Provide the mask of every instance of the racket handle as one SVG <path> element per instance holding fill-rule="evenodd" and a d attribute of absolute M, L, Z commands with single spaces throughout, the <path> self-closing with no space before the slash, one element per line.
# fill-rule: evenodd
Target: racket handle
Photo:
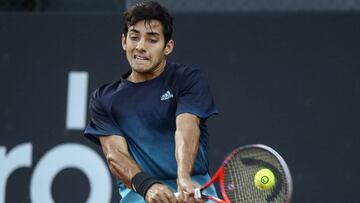
<path fill-rule="evenodd" d="M 201 199 L 202 197 L 201 191 L 200 188 L 196 188 L 194 191 L 194 198 L 197 199 Z M 178 192 L 174 193 L 174 194 L 177 200 L 178 198 L 179 200 L 180 194 L 180 192 Z M 185 191 L 185 195 L 187 195 L 190 193 L 186 192 Z"/>

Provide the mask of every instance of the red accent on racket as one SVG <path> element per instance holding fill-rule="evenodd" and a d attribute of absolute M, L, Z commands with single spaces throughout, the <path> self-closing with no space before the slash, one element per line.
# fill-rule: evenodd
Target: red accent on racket
<path fill-rule="evenodd" d="M 223 162 L 221 166 L 217 171 L 210 181 L 205 184 L 201 187 L 195 190 L 194 198 L 200 198 L 213 201 L 219 203 L 251 203 L 255 202 L 260 203 L 286 203 L 290 202 L 292 194 L 292 180 L 290 172 L 286 163 L 282 157 L 273 149 L 267 146 L 259 144 L 255 144 L 251 145 L 248 145 L 237 148 L 230 153 Z M 257 172 L 262 169 L 269 169 L 274 174 L 275 180 L 273 186 L 267 189 L 260 189 L 256 187 L 254 179 Z M 223 199 L 211 196 L 206 194 L 206 189 L 216 182 L 218 180 Z"/>

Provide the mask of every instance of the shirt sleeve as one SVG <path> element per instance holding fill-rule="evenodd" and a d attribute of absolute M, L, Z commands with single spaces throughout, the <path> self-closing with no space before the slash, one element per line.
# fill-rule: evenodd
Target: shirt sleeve
<path fill-rule="evenodd" d="M 99 136 L 114 135 L 121 135 L 119 128 L 117 128 L 112 118 L 108 113 L 102 102 L 104 102 L 99 93 L 99 90 L 95 90 L 91 95 L 91 96 L 89 104 L 90 120 L 88 124 L 85 129 L 84 136 L 86 137 L 97 144 L 100 144 L 99 140 Z"/>
<path fill-rule="evenodd" d="M 219 113 L 216 106 L 208 84 L 204 75 L 199 69 L 186 68 L 183 73 L 181 79 L 180 83 L 178 96 L 177 101 L 177 106 L 176 115 L 183 113 L 190 113 L 196 115 L 202 119 L 208 119 L 211 115 Z"/>

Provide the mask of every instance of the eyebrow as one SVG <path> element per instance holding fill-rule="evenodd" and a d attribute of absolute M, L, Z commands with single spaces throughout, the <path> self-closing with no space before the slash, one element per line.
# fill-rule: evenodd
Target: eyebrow
<path fill-rule="evenodd" d="M 156 32 L 146 32 L 147 35 L 156 36 L 160 36 L 160 34 Z M 131 32 L 139 33 L 141 32 L 135 29 L 136 28 L 132 28 L 128 31 Z"/>

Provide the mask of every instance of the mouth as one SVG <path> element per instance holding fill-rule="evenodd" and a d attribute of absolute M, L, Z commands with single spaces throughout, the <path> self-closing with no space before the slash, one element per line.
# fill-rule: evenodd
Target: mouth
<path fill-rule="evenodd" d="M 135 55 L 134 54 L 134 59 L 144 61 L 148 60 L 148 58 L 143 56 Z"/>

